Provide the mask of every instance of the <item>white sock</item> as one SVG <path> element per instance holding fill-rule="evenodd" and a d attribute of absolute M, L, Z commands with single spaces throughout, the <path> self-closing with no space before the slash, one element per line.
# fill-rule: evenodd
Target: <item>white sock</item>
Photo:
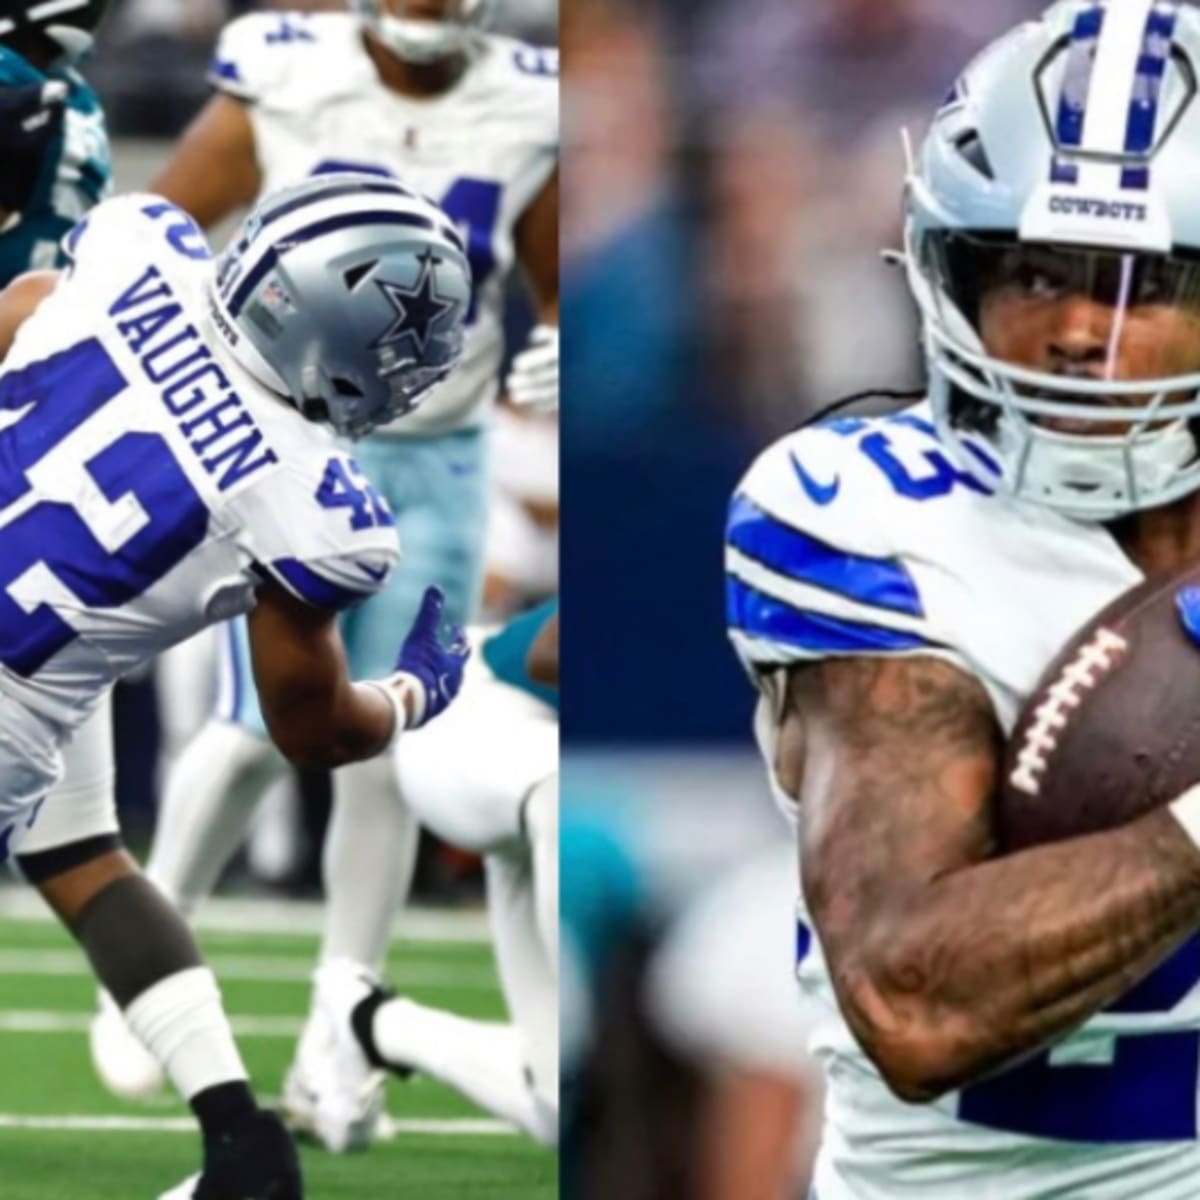
<path fill-rule="evenodd" d="M 248 1081 L 248 1076 L 235 1042 L 215 978 L 207 967 L 195 967 L 179 972 L 160 981 L 139 995 L 124 1011 L 130 1027 L 157 1059 L 180 1094 L 188 1101 L 207 1088 L 234 1081 Z"/>
<path fill-rule="evenodd" d="M 527 1079 L 520 1039 L 514 1027 L 467 1019 L 420 1005 L 399 997 L 380 1006 L 373 1019 L 372 1032 L 378 1053 L 388 1062 L 411 1067 L 449 1085 L 487 1111 L 509 1121 L 541 1141 L 548 1141 L 546 1124 Z"/>
<path fill-rule="evenodd" d="M 334 804 L 323 856 L 323 875 L 327 902 L 320 961 L 347 958 L 380 972 L 385 960 L 393 918 L 407 897 L 415 862 L 419 827 L 400 797 L 390 756 L 386 755 L 346 767 L 334 772 Z"/>
<path fill-rule="evenodd" d="M 287 769 L 283 758 L 273 746 L 236 725 L 214 720 L 208 722 L 185 748 L 171 770 L 163 798 L 146 874 L 186 917 L 191 915 L 199 904 L 210 895 L 228 861 L 243 842 L 259 801 L 270 783 Z"/>
<path fill-rule="evenodd" d="M 538 917 L 531 864 L 527 860 L 491 855 L 484 862 L 489 916 L 496 962 L 506 1003 L 519 1039 L 519 1051 L 532 1095 L 540 1101 L 540 1126 L 544 1128 L 547 1111 L 557 1122 L 559 1061 L 557 976 L 546 949 Z"/>

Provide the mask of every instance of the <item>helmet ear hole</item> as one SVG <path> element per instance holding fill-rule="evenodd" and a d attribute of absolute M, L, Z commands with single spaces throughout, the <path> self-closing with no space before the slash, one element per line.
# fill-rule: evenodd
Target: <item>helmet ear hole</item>
<path fill-rule="evenodd" d="M 361 388 L 351 381 L 342 376 L 336 376 L 330 379 L 336 393 L 340 396 L 351 398 L 362 398 L 364 394 Z"/>
<path fill-rule="evenodd" d="M 975 170 L 989 180 L 995 180 L 995 175 L 978 130 L 971 129 L 958 136 L 954 142 L 954 146 L 965 161 Z"/>
<path fill-rule="evenodd" d="M 371 260 L 347 269 L 343 274 L 343 281 L 347 290 L 353 292 L 359 285 L 378 265 L 378 260 Z"/>

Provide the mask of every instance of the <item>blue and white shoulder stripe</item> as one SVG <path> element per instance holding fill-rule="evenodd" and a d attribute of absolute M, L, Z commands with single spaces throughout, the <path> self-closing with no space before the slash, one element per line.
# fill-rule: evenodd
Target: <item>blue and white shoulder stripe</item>
<path fill-rule="evenodd" d="M 780 441 L 761 456 L 735 493 L 729 509 L 725 552 L 727 621 L 730 635 L 742 656 L 752 663 L 779 663 L 834 654 L 923 652 L 944 650 L 930 632 L 925 605 L 909 565 L 889 551 L 873 515 L 853 493 L 855 475 L 843 455 L 841 439 L 816 431 Z"/>

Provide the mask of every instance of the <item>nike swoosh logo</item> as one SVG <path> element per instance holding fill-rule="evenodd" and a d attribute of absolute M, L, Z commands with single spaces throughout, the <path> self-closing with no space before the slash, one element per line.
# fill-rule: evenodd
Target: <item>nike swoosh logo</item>
<path fill-rule="evenodd" d="M 376 568 L 360 561 L 356 561 L 355 565 L 359 567 L 363 572 L 376 582 L 382 582 L 389 572 L 389 567 Z"/>
<path fill-rule="evenodd" d="M 840 477 L 836 475 L 830 484 L 822 484 L 812 478 L 797 458 L 793 451 L 790 456 L 793 468 L 804 490 L 811 500 L 819 506 L 825 506 L 833 502 L 840 490 Z"/>
<path fill-rule="evenodd" d="M 452 462 L 449 465 L 451 473 L 458 476 L 466 476 L 476 473 L 476 465 L 472 463 Z"/>

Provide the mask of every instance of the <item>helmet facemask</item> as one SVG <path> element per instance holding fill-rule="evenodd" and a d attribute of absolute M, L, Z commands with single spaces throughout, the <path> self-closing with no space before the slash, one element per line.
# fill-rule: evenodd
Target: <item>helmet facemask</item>
<path fill-rule="evenodd" d="M 1191 423 L 1200 417 L 1200 259 L 1024 242 L 1014 235 L 931 229 L 908 249 L 912 286 L 922 310 L 935 413 L 981 479 L 995 486 L 997 467 L 1014 493 L 1080 517 L 1103 520 L 1137 509 L 1165 503 L 1200 486 L 1200 465 Z M 967 434 L 982 435 L 992 453 L 984 457 L 961 442 Z"/>
<path fill-rule="evenodd" d="M 441 19 L 407 18 L 395 16 L 388 12 L 385 0 L 353 0 L 352 7 L 360 14 L 370 35 L 402 60 L 414 64 L 435 63 L 454 56 L 465 49 L 472 32 L 482 24 L 488 4 L 487 0 L 459 0 L 457 15 Z"/>

